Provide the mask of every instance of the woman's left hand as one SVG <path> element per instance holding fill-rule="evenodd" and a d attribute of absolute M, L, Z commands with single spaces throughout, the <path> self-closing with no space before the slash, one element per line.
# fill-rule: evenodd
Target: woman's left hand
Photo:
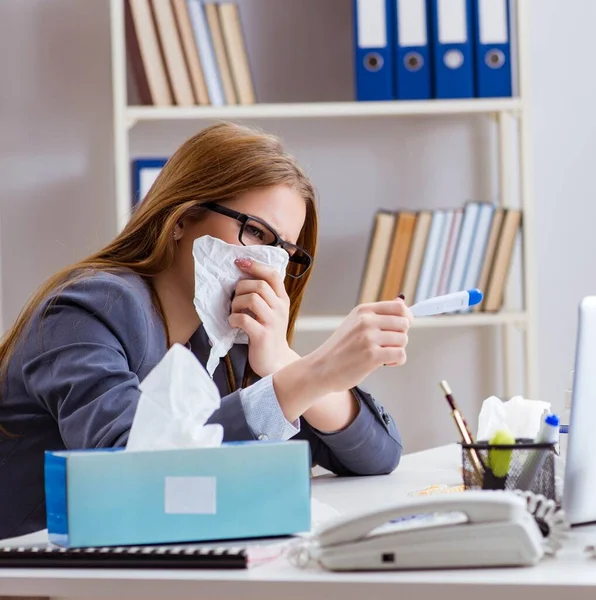
<path fill-rule="evenodd" d="M 232 313 L 229 318 L 229 324 L 246 332 L 249 339 L 248 357 L 251 368 L 258 376 L 263 377 L 273 373 L 300 357 L 290 349 L 286 339 L 289 316 L 290 301 L 281 276 L 271 267 L 246 259 L 237 259 L 236 265 L 252 278 L 239 280 L 232 303 Z"/>

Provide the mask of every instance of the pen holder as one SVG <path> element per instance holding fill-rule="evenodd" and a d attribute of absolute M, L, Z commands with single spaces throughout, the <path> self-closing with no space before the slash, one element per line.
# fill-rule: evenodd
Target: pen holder
<path fill-rule="evenodd" d="M 506 445 L 491 445 L 486 442 L 481 442 L 473 444 L 461 444 L 462 448 L 463 481 L 465 489 L 476 490 L 521 490 L 543 495 L 547 498 L 555 500 L 555 446 L 551 444 L 541 444 L 519 440 L 516 444 Z M 480 463 L 481 473 L 477 467 Z"/>

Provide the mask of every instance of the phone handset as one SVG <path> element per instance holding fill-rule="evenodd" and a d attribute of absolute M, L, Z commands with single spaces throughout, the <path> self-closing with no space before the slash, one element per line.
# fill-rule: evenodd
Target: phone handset
<path fill-rule="evenodd" d="M 487 523 L 513 520 L 514 516 L 527 512 L 525 502 L 522 498 L 506 492 L 465 491 L 452 493 L 447 496 L 418 498 L 401 503 L 397 506 L 379 511 L 366 512 L 359 515 L 343 518 L 331 523 L 317 533 L 317 540 L 321 547 L 331 546 L 358 540 L 364 537 L 375 528 L 397 518 L 409 517 L 418 514 L 437 512 L 461 512 L 465 514 L 469 523 Z"/>

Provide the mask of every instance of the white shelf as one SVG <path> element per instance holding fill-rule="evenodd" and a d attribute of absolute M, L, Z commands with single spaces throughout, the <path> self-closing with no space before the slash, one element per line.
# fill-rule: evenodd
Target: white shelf
<path fill-rule="evenodd" d="M 527 312 L 504 312 L 502 313 L 477 313 L 465 315 L 444 315 L 432 317 L 424 317 L 413 320 L 412 328 L 437 328 L 512 325 L 525 325 L 527 318 Z M 342 322 L 345 316 L 328 315 L 330 316 L 321 316 L 301 317 L 296 321 L 296 332 L 311 332 L 334 331 Z"/>
<path fill-rule="evenodd" d="M 217 119 L 226 119 L 315 118 L 435 115 L 480 114 L 521 111 L 523 105 L 519 98 L 497 98 L 489 99 L 406 101 L 366 102 L 332 102 L 263 104 L 245 105 L 174 107 L 132 106 L 126 108 L 127 125 L 132 128 L 136 123 L 144 121 Z"/>

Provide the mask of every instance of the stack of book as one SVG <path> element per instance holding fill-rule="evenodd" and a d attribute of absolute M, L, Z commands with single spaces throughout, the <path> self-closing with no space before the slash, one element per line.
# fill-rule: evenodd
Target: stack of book
<path fill-rule="evenodd" d="M 165 106 L 219 105 L 232 104 L 254 104 L 256 100 L 253 80 L 247 54 L 245 40 L 238 7 L 236 3 L 227 2 L 217 3 L 198 0 L 125 0 L 125 12 L 127 48 L 141 103 L 146 105 Z"/>
<path fill-rule="evenodd" d="M 359 303 L 395 299 L 401 292 L 409 305 L 427 298 L 467 289 L 478 288 L 484 293 L 484 301 L 472 310 L 494 312 L 501 309 L 506 281 L 510 270 L 515 242 L 520 228 L 522 213 L 519 209 L 503 208 L 484 202 L 467 202 L 463 208 L 391 212 L 382 210 L 376 214 L 359 295 Z"/>

